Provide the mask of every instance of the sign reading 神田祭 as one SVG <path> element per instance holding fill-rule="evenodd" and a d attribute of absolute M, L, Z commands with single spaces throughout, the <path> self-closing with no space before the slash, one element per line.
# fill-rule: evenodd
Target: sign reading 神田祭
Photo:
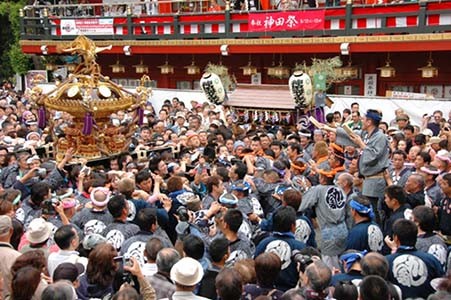
<path fill-rule="evenodd" d="M 248 31 L 276 31 L 299 30 L 324 30 L 325 10 L 316 10 L 314 11 L 303 11 L 299 12 L 293 11 L 287 12 L 265 13 L 250 13 L 248 19 Z"/>

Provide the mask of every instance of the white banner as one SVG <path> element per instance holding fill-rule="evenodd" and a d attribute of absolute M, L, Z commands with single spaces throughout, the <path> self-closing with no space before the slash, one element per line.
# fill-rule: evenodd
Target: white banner
<path fill-rule="evenodd" d="M 114 35 L 113 19 L 111 18 L 105 19 L 61 19 L 61 35 Z"/>
<path fill-rule="evenodd" d="M 377 74 L 365 74 L 364 77 L 364 95 L 372 97 L 377 95 Z"/>
<path fill-rule="evenodd" d="M 424 114 L 431 115 L 436 110 L 441 110 L 446 117 L 451 108 L 451 101 L 447 100 L 412 100 L 396 99 L 380 97 L 345 96 L 337 95 L 328 95 L 328 98 L 334 102 L 330 109 L 326 108 L 325 107 L 326 113 L 337 111 L 343 112 L 345 108 L 351 108 L 351 104 L 355 102 L 359 103 L 361 115 L 369 109 L 374 109 L 381 110 L 383 114 L 383 121 L 388 123 L 394 119 L 395 119 L 395 110 L 399 108 L 403 109 L 410 117 L 410 120 L 413 125 L 421 125 L 422 118 Z"/>

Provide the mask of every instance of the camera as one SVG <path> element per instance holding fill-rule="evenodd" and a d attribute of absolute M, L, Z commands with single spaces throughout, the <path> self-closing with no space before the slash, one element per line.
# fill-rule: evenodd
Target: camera
<path fill-rule="evenodd" d="M 83 166 L 81 170 L 79 171 L 85 173 L 86 176 L 89 176 L 91 172 L 91 168 L 87 166 Z"/>
<path fill-rule="evenodd" d="M 47 170 L 44 168 L 39 168 L 36 170 L 36 174 L 40 177 L 45 177 L 47 173 Z"/>
<path fill-rule="evenodd" d="M 130 258 L 129 256 L 124 255 L 122 256 L 117 256 L 112 259 L 116 262 L 119 262 L 120 266 L 120 269 L 123 270 L 122 277 L 123 282 L 126 283 L 131 283 L 132 281 L 132 277 L 131 273 L 125 270 L 124 267 L 125 266 L 132 267 L 133 263 Z"/>
<path fill-rule="evenodd" d="M 48 215 L 52 215 L 56 214 L 56 212 L 54 206 L 54 205 L 58 205 L 59 201 L 57 198 L 51 198 L 51 199 L 43 201 L 41 205 L 42 209 L 42 214 Z"/>
<path fill-rule="evenodd" d="M 189 214 L 188 210 L 185 206 L 181 206 L 177 208 L 176 213 L 179 218 L 179 221 L 182 222 L 188 222 L 190 217 Z"/>
<path fill-rule="evenodd" d="M 307 266 L 314 262 L 314 261 L 311 256 L 302 254 L 302 252 L 301 251 L 296 249 L 297 250 L 293 250 L 292 253 L 291 259 L 297 263 L 299 264 L 299 271 L 304 272 L 306 271 Z"/>

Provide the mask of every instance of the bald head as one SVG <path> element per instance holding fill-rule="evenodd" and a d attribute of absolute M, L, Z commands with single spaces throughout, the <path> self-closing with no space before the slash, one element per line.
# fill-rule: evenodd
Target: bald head
<path fill-rule="evenodd" d="M 353 177 L 351 174 L 347 173 L 343 173 L 338 176 L 337 181 L 338 185 L 344 190 L 352 188 L 353 184 Z"/>
<path fill-rule="evenodd" d="M 305 274 L 308 278 L 309 284 L 313 290 L 317 292 L 321 292 L 328 287 L 331 279 L 332 273 L 328 266 L 321 260 L 315 261 L 306 268 Z"/>
<path fill-rule="evenodd" d="M 372 275 L 377 275 L 383 278 L 386 278 L 388 273 L 389 267 L 388 261 L 387 260 L 384 256 L 379 253 L 375 252 L 371 252 L 366 255 L 365 255 L 361 261 L 362 274 L 365 276 Z"/>
<path fill-rule="evenodd" d="M 172 266 L 180 260 L 180 255 L 175 249 L 171 248 L 164 248 L 158 252 L 156 260 L 158 271 L 167 274 L 169 274 L 172 267 Z"/>

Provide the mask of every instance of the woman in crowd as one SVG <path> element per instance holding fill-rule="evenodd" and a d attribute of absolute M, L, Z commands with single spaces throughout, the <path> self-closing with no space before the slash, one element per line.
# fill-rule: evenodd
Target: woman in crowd
<path fill-rule="evenodd" d="M 51 280 L 48 275 L 47 268 L 47 261 L 43 252 L 39 250 L 33 250 L 25 253 L 18 257 L 11 268 L 11 273 L 13 277 L 12 284 L 13 295 L 12 299 L 16 300 L 21 299 L 40 299 L 43 291 Z M 15 288 L 17 292 L 13 292 Z M 24 297 L 30 295 L 32 297 Z"/>
<path fill-rule="evenodd" d="M 257 284 L 245 284 L 244 289 L 243 298 L 253 300 L 260 296 L 265 295 L 270 297 L 270 299 L 279 299 L 283 294 L 283 292 L 275 288 L 274 286 L 281 269 L 281 261 L 279 257 L 274 253 L 270 252 L 266 252 L 258 256 L 255 260 L 255 268 L 257 279 Z"/>
<path fill-rule="evenodd" d="M 77 290 L 77 295 L 79 299 L 86 300 L 93 298 L 98 298 L 102 299 L 106 296 L 113 295 L 113 282 L 118 269 L 117 264 L 114 259 L 117 255 L 117 252 L 111 244 L 104 243 L 95 247 L 90 254 L 86 272 L 80 278 L 80 284 Z"/>

